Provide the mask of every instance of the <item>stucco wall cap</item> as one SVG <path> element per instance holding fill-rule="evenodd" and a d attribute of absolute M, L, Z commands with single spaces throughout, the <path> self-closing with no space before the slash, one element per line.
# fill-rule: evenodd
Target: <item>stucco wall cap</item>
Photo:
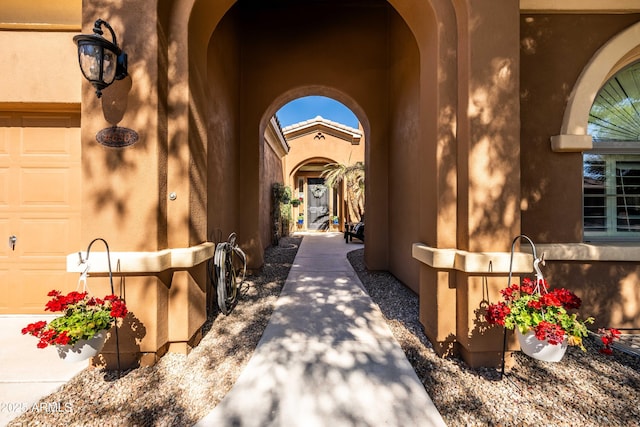
<path fill-rule="evenodd" d="M 509 273 L 511 260 L 511 254 L 508 252 L 470 252 L 462 250 L 446 248 L 447 249 L 434 248 L 421 243 L 414 243 L 412 247 L 412 254 L 415 259 L 435 269 L 441 269 L 456 270 L 473 274 L 505 274 Z M 513 258 L 512 273 L 531 273 L 533 269 L 532 265 L 533 259 L 532 255 L 527 253 L 516 252 Z"/>
<path fill-rule="evenodd" d="M 589 135 L 559 135 L 551 137 L 551 147 L 554 152 L 582 152 L 591 150 L 593 147 L 592 137 Z"/>
<path fill-rule="evenodd" d="M 536 244 L 538 254 L 544 253 L 545 260 L 566 261 L 584 261 L 588 262 L 599 261 L 636 262 L 640 261 L 640 243 L 636 242 L 622 243 L 601 243 L 565 243 L 543 244 Z"/>
<path fill-rule="evenodd" d="M 215 243 L 206 242 L 201 244 L 187 248 L 166 249 L 154 252 L 110 252 L 112 270 L 114 275 L 129 274 L 145 274 L 158 273 L 173 269 L 187 269 L 195 266 L 205 261 L 213 256 L 215 249 Z M 105 274 L 109 272 L 107 256 L 107 252 L 95 252 L 91 251 L 89 259 L 89 274 Z M 79 253 L 67 254 L 67 271 L 81 273 L 86 268 L 86 264 L 79 264 Z M 86 259 L 86 252 L 81 252 L 83 259 Z"/>
<path fill-rule="evenodd" d="M 520 0 L 520 11 L 527 13 L 635 13 L 640 12 L 640 7 L 637 0 L 617 0 L 613 1 L 593 0 Z"/>

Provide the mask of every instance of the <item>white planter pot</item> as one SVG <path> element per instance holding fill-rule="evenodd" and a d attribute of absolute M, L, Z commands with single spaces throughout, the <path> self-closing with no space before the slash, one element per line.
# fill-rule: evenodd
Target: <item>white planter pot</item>
<path fill-rule="evenodd" d="M 546 341 L 538 340 L 533 331 L 528 331 L 524 336 L 516 327 L 516 332 L 522 351 L 529 356 L 536 359 L 547 362 L 559 362 L 563 357 L 567 349 L 568 344 L 566 339 L 560 344 L 550 344 Z"/>
<path fill-rule="evenodd" d="M 80 340 L 73 345 L 56 346 L 57 348 L 59 357 L 67 362 L 76 362 L 88 359 L 89 358 L 98 355 L 105 343 L 107 334 L 107 330 L 102 330 L 96 334 L 93 338 L 86 340 Z"/>

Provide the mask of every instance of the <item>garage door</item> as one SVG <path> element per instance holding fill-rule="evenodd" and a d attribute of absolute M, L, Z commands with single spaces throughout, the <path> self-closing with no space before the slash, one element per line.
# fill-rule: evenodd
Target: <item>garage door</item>
<path fill-rule="evenodd" d="M 78 113 L 32 113 L 0 111 L 0 314 L 41 313 L 48 298 L 45 294 L 52 289 L 73 290 L 77 278 L 66 272 L 66 255 L 80 250 L 80 211 L 81 189 L 80 150 L 80 118 Z M 15 247 L 9 242 L 15 236 Z"/>

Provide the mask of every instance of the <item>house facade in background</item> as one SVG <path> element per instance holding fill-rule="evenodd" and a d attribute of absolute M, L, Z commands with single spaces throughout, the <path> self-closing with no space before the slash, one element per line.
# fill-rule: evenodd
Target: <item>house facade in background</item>
<path fill-rule="evenodd" d="M 439 354 L 458 354 L 473 366 L 498 363 L 503 334 L 485 324 L 482 310 L 506 284 L 511 246 L 515 237 L 526 233 L 546 255 L 545 275 L 553 285 L 571 288 L 582 298 L 584 314 L 596 316 L 596 326 L 640 328 L 640 174 L 638 116 L 634 110 L 640 54 L 640 7 L 637 0 L 554 0 L 309 0 L 224 0 L 60 0 L 56 2 L 5 0 L 0 11 L 0 44 L 5 61 L 0 64 L 0 238 L 16 243 L 0 245 L 0 314 L 39 312 L 48 289 L 74 289 L 77 279 L 77 252 L 98 236 L 108 241 L 117 270 L 116 281 L 132 312 L 120 340 L 130 364 L 150 364 L 167 351 L 186 352 L 198 342 L 206 313 L 206 260 L 212 255 L 211 233 L 236 231 L 253 269 L 263 265 L 263 250 L 271 243 L 271 185 L 289 182 L 307 197 L 320 164 L 336 160 L 332 149 L 295 159 L 274 139 L 272 117 L 288 101 L 307 95 L 329 96 L 352 109 L 362 126 L 356 131 L 322 123 L 305 137 L 330 136 L 345 152 L 361 150 L 366 167 L 366 263 L 369 269 L 390 271 L 420 296 L 420 321 Z M 81 77 L 72 36 L 89 32 L 98 18 L 109 21 L 128 56 L 128 76 L 105 89 L 101 99 Z M 140 139 L 129 147 L 113 150 L 96 142 L 96 133 L 115 125 L 136 131 Z M 107 290 L 105 251 L 92 249 L 92 291 Z M 515 266 L 516 275 L 531 273 L 530 257 L 523 255 Z M 358 132 L 362 142 L 346 141 Z"/>
<path fill-rule="evenodd" d="M 343 183 L 334 188 L 326 187 L 325 182 L 325 172 L 328 166 L 333 164 L 352 165 L 358 162 L 364 162 L 365 148 L 364 130 L 353 128 L 318 116 L 305 121 L 285 127 L 283 133 L 291 148 L 288 154 L 283 160 L 285 182 L 292 190 L 292 198 L 299 200 L 299 204 L 292 209 L 293 230 L 316 231 L 343 230 L 345 223 L 353 222 L 345 203 L 346 194 Z"/>

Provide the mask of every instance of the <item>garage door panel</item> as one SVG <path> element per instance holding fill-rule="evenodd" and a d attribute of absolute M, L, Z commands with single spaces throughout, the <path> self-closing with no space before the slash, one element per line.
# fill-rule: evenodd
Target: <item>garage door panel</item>
<path fill-rule="evenodd" d="M 77 275 L 66 272 L 66 255 L 80 250 L 81 171 L 80 158 L 80 113 L 51 113 L 1 112 L 0 117 L 0 294 L 0 313 L 42 313 L 50 290 L 55 288 L 65 291 L 75 290 Z M 17 235 L 15 251 L 9 250 L 8 241 L 10 235 Z"/>
<path fill-rule="evenodd" d="M 50 207 L 71 207 L 73 203 L 72 197 L 71 180 L 71 170 L 67 168 L 23 168 L 21 171 L 20 184 L 20 202 L 21 206 L 26 208 L 38 206 L 43 208 Z"/>
<path fill-rule="evenodd" d="M 24 313 L 40 313 L 44 311 L 44 307 L 49 298 L 47 295 L 51 290 L 56 289 L 64 292 L 68 292 L 75 289 L 77 279 L 72 274 L 62 271 L 58 268 L 53 267 L 51 268 L 33 269 L 28 271 L 24 271 L 18 283 L 29 285 L 22 285 L 17 289 L 11 291 L 14 295 L 17 294 Z"/>
<path fill-rule="evenodd" d="M 64 130 L 45 128 L 40 128 L 36 129 L 27 129 L 23 130 L 21 149 L 22 156 L 55 156 L 70 157 L 72 153 L 72 149 L 70 141 L 66 136 Z"/>
<path fill-rule="evenodd" d="M 10 223 L 8 218 L 3 218 L 0 214 L 0 262 L 8 262 L 8 258 L 11 251 L 9 247 L 9 237 L 13 234 L 15 234 L 11 229 Z"/>
<path fill-rule="evenodd" d="M 10 172 L 9 168 L 5 167 L 0 167 L 0 208 L 8 208 L 10 200 Z"/>
<path fill-rule="evenodd" d="M 26 257 L 65 257 L 69 253 L 80 249 L 78 246 L 74 247 L 79 241 L 79 234 L 80 232 L 76 216 L 69 217 L 49 218 L 22 218 L 20 221 L 20 230 L 18 234 L 19 241 L 16 247 L 19 256 Z"/>
<path fill-rule="evenodd" d="M 11 120 L 11 116 L 4 114 L 0 114 L 0 159 L 9 155 L 10 145 L 10 134 L 12 130 L 10 126 Z"/>
<path fill-rule="evenodd" d="M 10 293 L 11 289 L 10 274 L 9 276 L 8 263 L 0 259 L 0 313 L 8 312 L 8 310 L 11 304 L 11 295 Z"/>
<path fill-rule="evenodd" d="M 35 117 L 23 119 L 23 127 L 19 138 L 21 142 L 20 147 L 20 155 L 27 159 L 41 156 L 45 156 L 49 162 L 56 161 L 68 162 L 71 161 L 78 161 L 79 143 L 80 132 L 79 127 L 73 128 L 73 119 L 68 116 L 57 116 L 55 117 Z"/>

